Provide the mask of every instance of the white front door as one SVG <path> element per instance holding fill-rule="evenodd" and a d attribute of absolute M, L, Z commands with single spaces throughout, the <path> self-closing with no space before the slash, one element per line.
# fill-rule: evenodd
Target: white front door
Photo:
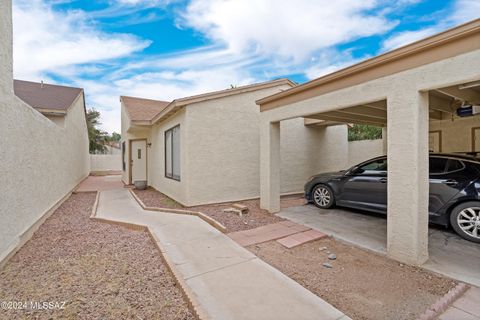
<path fill-rule="evenodd" d="M 146 169 L 147 171 L 146 152 L 146 140 L 138 140 L 136 141 L 131 141 L 131 148 L 130 152 L 131 158 L 131 183 L 142 180 L 147 180 L 147 174 Z"/>
<path fill-rule="evenodd" d="M 473 145 L 473 149 L 472 151 L 480 152 L 480 128 L 474 128 L 473 130 L 473 134 L 472 136 L 473 140 L 472 147 Z"/>
<path fill-rule="evenodd" d="M 429 151 L 432 152 L 441 152 L 441 131 L 431 131 L 433 132 L 429 132 Z"/>

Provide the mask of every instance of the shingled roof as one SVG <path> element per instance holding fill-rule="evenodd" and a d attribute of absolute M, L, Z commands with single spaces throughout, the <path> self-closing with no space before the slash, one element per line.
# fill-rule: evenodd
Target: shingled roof
<path fill-rule="evenodd" d="M 14 92 L 16 96 L 32 107 L 42 112 L 51 112 L 66 113 L 70 106 L 72 105 L 79 95 L 83 93 L 83 89 L 79 88 L 48 84 L 27 81 L 19 80 L 14 80 Z"/>
<path fill-rule="evenodd" d="M 124 96 L 119 97 L 124 104 L 124 105 L 129 118 L 133 121 L 150 121 L 171 102 L 155 100 L 134 97 Z"/>

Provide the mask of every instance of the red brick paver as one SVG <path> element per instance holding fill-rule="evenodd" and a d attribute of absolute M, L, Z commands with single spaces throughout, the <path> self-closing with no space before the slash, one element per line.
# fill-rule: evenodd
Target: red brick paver
<path fill-rule="evenodd" d="M 116 189 L 123 188 L 124 184 L 121 180 L 121 175 L 107 175 L 103 176 L 88 176 L 79 186 L 75 191 L 78 192 L 83 192 L 100 191 Z"/>
<path fill-rule="evenodd" d="M 326 237 L 327 237 L 327 235 L 319 231 L 315 230 L 311 229 L 313 230 L 310 230 L 294 234 L 284 238 L 278 239 L 277 242 L 288 248 L 292 248 L 305 243 Z"/>
<path fill-rule="evenodd" d="M 247 246 L 251 245 L 270 241 L 282 238 L 298 233 L 306 231 L 311 230 L 310 228 L 295 223 L 290 221 L 284 221 L 275 223 L 253 229 L 242 231 L 234 232 L 227 235 L 242 246 Z"/>

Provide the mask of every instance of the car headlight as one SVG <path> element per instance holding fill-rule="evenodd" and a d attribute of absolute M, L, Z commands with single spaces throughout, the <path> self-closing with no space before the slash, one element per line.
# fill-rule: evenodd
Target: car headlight
<path fill-rule="evenodd" d="M 316 176 L 312 176 L 308 178 L 307 183 L 311 182 L 315 177 Z"/>

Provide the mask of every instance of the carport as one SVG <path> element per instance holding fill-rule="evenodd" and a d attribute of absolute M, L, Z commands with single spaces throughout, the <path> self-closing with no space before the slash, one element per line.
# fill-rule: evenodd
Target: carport
<path fill-rule="evenodd" d="M 480 23 L 479 19 L 379 56 L 258 101 L 261 112 L 261 162 L 260 175 L 261 207 L 273 213 L 280 211 L 280 121 L 301 117 L 305 118 L 306 125 L 331 125 L 341 123 L 369 124 L 386 127 L 387 139 L 388 179 L 387 253 L 391 258 L 410 264 L 423 264 L 428 258 L 428 217 L 429 179 L 428 172 L 429 130 L 433 122 L 452 118 L 459 107 L 466 103 L 480 104 Z M 319 148 L 329 143 L 328 139 L 319 142 Z M 452 138 L 462 140 L 458 136 Z"/>

